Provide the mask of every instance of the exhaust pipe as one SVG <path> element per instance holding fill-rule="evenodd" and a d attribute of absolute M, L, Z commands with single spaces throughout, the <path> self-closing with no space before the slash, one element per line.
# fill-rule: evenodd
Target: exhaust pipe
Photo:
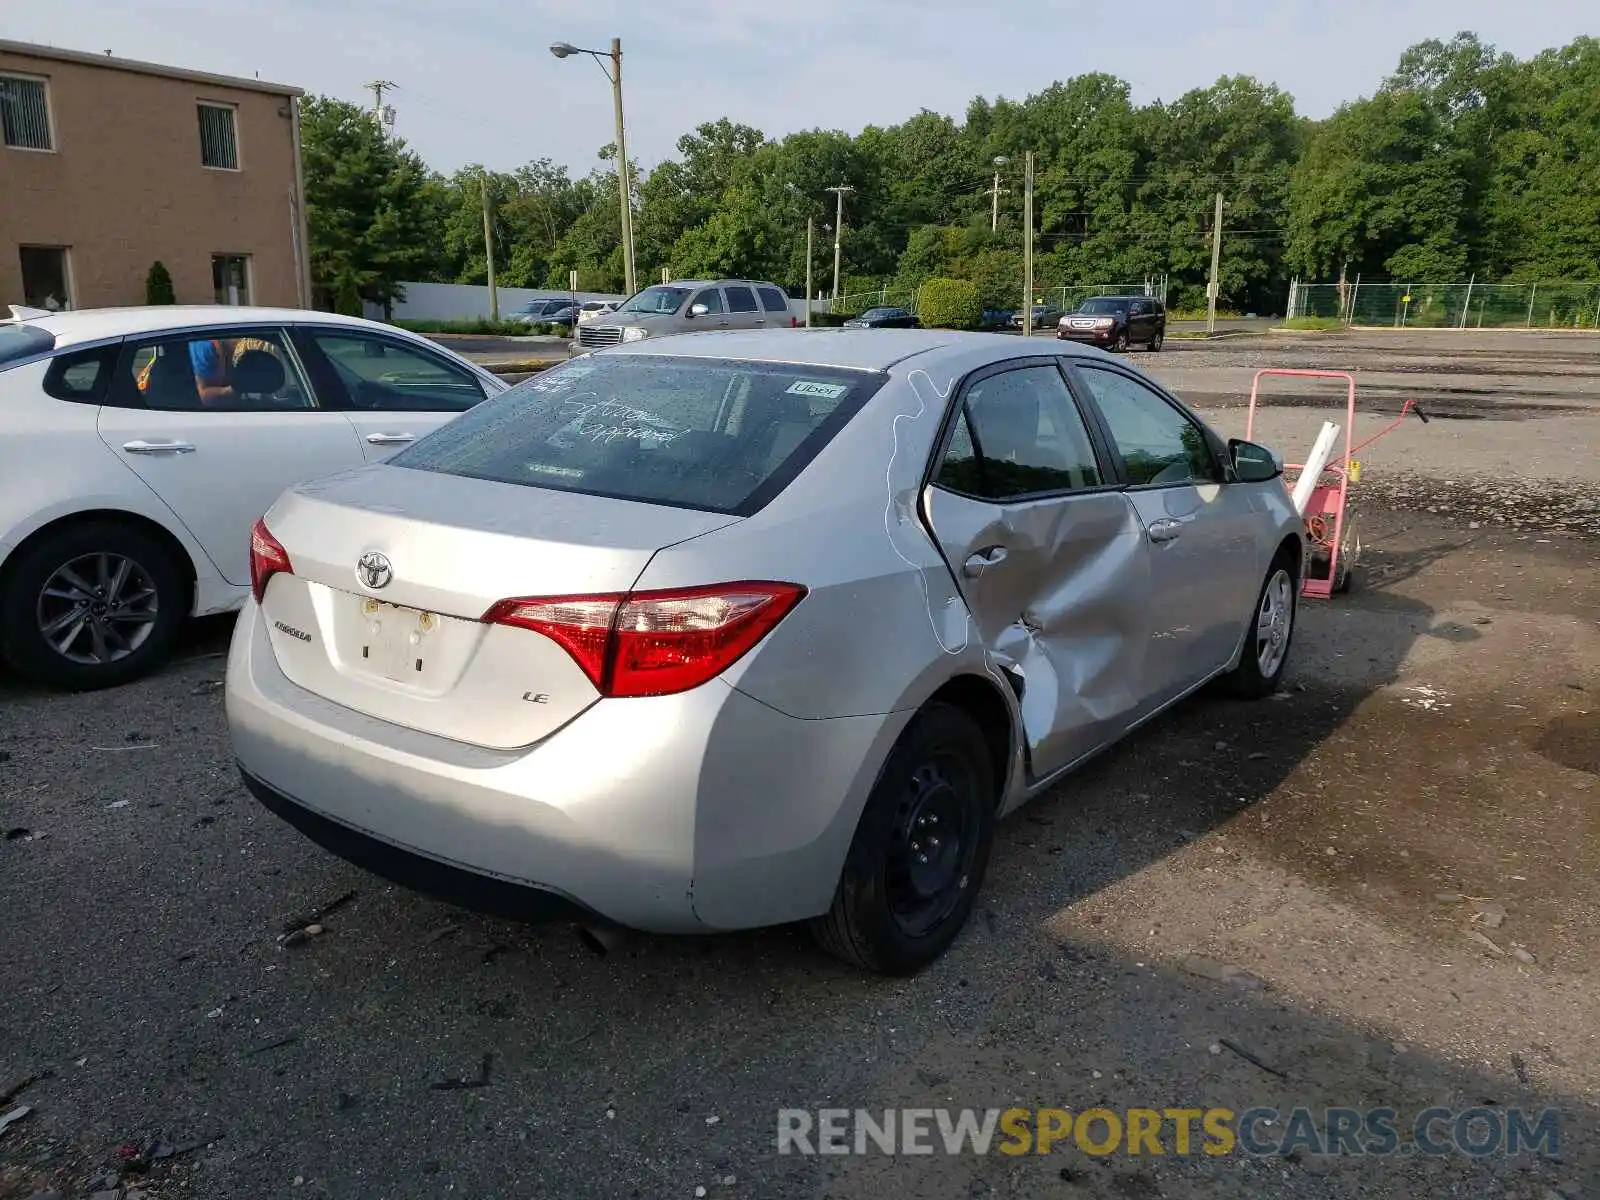
<path fill-rule="evenodd" d="M 604 957 L 625 947 L 632 938 L 623 930 L 595 925 L 578 926 L 578 935 L 581 942 L 598 956 Z"/>

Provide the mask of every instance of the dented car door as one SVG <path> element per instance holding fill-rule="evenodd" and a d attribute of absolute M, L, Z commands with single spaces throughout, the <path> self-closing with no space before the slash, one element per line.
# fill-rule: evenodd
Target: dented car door
<path fill-rule="evenodd" d="M 964 387 L 944 454 L 924 498 L 927 520 L 966 600 L 991 662 L 1009 678 L 1018 693 L 1033 779 L 1069 765 L 1118 736 L 1141 705 L 1142 658 L 1149 634 L 1145 611 L 1149 568 L 1141 526 L 1106 468 L 1106 453 L 1081 415 L 1054 360 L 1043 359 L 979 373 Z"/>

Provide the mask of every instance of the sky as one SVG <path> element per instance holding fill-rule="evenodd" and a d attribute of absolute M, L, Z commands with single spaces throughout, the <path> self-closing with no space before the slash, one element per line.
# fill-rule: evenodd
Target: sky
<path fill-rule="evenodd" d="M 503 171 L 546 156 L 584 174 L 614 134 L 610 86 L 592 59 L 552 57 L 547 47 L 558 40 L 601 51 L 622 37 L 629 155 L 647 169 L 675 153 L 675 141 L 701 123 L 727 117 L 777 137 L 802 129 L 894 125 L 924 108 L 961 117 L 973 96 L 1020 98 L 1073 75 L 1102 70 L 1129 81 L 1136 101 L 1168 100 L 1229 74 L 1248 74 L 1283 87 L 1303 114 L 1318 118 L 1375 89 L 1409 44 L 1466 30 L 1521 58 L 1600 30 L 1600 7 L 1590 0 L 1148 0 L 1141 4 L 1085 0 L 519 0 L 52 0 L 7 6 L 0 37 L 278 82 L 369 104 L 368 81 L 391 79 L 396 132 L 434 168 L 447 172 L 473 162 Z"/>

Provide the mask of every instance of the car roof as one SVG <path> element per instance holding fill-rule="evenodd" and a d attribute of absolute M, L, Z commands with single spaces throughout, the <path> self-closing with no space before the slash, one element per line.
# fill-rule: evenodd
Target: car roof
<path fill-rule="evenodd" d="M 778 286 L 767 281 L 744 279 L 724 278 L 726 279 L 673 279 L 666 283 L 649 285 L 655 287 L 665 287 L 688 288 L 711 286 L 722 286 L 730 284 L 741 284 L 776 288 Z"/>
<path fill-rule="evenodd" d="M 179 328 L 210 326 L 276 324 L 307 321 L 364 328 L 380 328 L 403 336 L 405 332 L 364 319 L 306 309 L 205 305 L 159 305 L 149 306 L 74 310 L 27 317 L 18 323 L 42 329 L 54 335 L 57 349 L 81 343 Z"/>
<path fill-rule="evenodd" d="M 632 354 L 755 361 L 885 372 L 911 359 L 918 359 L 918 366 L 959 359 L 964 369 L 1010 358 L 1055 356 L 1105 357 L 1104 353 L 1094 348 L 1056 342 L 1054 338 L 1037 348 L 1008 335 L 931 329 L 855 329 L 831 328 L 710 331 L 668 335 L 625 344 L 598 352 L 607 355 Z"/>

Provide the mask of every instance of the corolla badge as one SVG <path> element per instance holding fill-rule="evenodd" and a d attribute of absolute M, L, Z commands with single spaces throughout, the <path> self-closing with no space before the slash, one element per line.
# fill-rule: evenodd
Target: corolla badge
<path fill-rule="evenodd" d="M 368 589 L 377 590 L 384 588 L 392 581 L 393 571 L 391 562 L 384 554 L 374 551 L 369 551 L 362 554 L 356 566 L 356 574 L 359 581 Z"/>

